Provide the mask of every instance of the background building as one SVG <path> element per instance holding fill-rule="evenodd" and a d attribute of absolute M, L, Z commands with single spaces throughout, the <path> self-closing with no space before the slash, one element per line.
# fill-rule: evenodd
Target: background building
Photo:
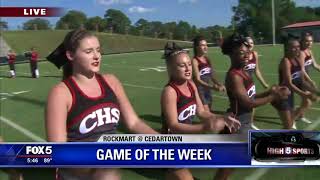
<path fill-rule="evenodd" d="M 286 26 L 281 28 L 281 33 L 284 35 L 288 33 L 290 33 L 294 35 L 301 36 L 299 35 L 303 32 L 311 32 L 313 33 L 314 41 L 316 42 L 320 42 L 320 21 L 312 21 L 308 22 L 305 22 L 297 23 L 289 25 Z"/>

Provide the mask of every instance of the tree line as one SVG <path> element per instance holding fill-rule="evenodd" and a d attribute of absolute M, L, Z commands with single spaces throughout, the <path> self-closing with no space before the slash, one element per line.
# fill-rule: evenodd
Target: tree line
<path fill-rule="evenodd" d="M 85 28 L 90 31 L 105 32 L 134 35 L 139 36 L 145 36 L 155 38 L 169 39 L 182 40 L 190 41 L 194 37 L 199 34 L 204 35 L 209 41 L 214 42 L 220 38 L 221 34 L 231 34 L 233 30 L 229 27 L 225 27 L 217 25 L 202 28 L 198 28 L 194 25 L 192 25 L 187 22 L 182 20 L 178 22 L 169 22 L 165 23 L 158 21 L 149 21 L 142 18 L 137 21 L 133 23 L 128 17 L 128 16 L 119 10 L 113 9 L 107 9 L 103 17 L 98 16 L 92 17 L 87 17 L 86 14 L 80 11 L 72 10 L 68 11 L 65 15 L 60 18 L 55 25 L 56 26 L 51 25 L 49 21 L 45 19 L 39 18 L 32 19 L 24 22 L 20 29 L 27 30 L 46 30 L 51 29 L 64 30 L 73 29 L 81 27 Z M 8 27 L 7 23 L 3 22 L 2 29 L 7 29 Z"/>
<path fill-rule="evenodd" d="M 34 18 L 22 24 L 22 30 L 66 29 L 73 29 L 82 27 L 92 31 L 116 33 L 167 39 L 185 40 L 189 41 L 195 36 L 199 34 L 204 35 L 209 42 L 215 42 L 222 36 L 226 36 L 233 33 L 235 31 L 251 36 L 257 41 L 263 43 L 272 42 L 271 0 L 239 0 L 239 5 L 232 7 L 234 14 L 230 25 L 226 27 L 217 25 L 199 28 L 182 20 L 178 22 L 171 22 L 149 21 L 142 18 L 133 23 L 128 17 L 128 16 L 119 10 L 113 9 L 107 9 L 103 17 L 98 16 L 92 17 L 87 17 L 86 14 L 80 11 L 73 10 L 69 11 L 59 19 L 54 28 L 47 19 Z M 309 7 L 297 7 L 293 1 L 289 0 L 275 0 L 275 12 L 277 39 L 280 40 L 280 28 L 293 23 L 308 21 L 319 20 L 320 18 L 320 7 L 313 8 Z M 6 22 L 2 21 L 0 23 L 0 27 L 4 28 L 8 27 Z"/>
<path fill-rule="evenodd" d="M 236 29 L 240 33 L 249 35 L 253 37 L 257 40 L 261 39 L 259 40 L 266 42 L 272 42 L 272 11 L 271 0 L 239 0 L 239 6 L 233 7 L 234 17 L 234 21 Z M 296 7 L 295 1 L 289 0 L 274 0 L 275 21 L 276 33 L 276 38 L 279 43 L 281 38 L 281 34 L 280 32 L 281 28 L 290 24 L 301 22 L 312 21 L 318 21 L 320 18 L 320 3 L 318 7 L 313 8 L 309 7 Z"/>

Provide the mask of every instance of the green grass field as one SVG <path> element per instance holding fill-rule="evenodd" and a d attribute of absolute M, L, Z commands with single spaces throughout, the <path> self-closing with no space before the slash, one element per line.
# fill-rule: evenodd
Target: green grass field
<path fill-rule="evenodd" d="M 3 31 L 2 34 L 4 38 L 10 46 L 11 48 L 15 50 L 17 54 L 22 54 L 26 51 L 29 51 L 31 47 L 35 47 L 39 53 L 41 59 L 43 59 L 62 42 L 64 37 L 68 31 L 66 30 L 40 30 L 36 31 Z M 157 39 L 145 37 L 129 35 L 114 34 L 104 33 L 95 33 L 98 37 L 100 41 L 102 49 L 103 54 L 117 53 L 128 52 L 140 51 L 153 50 L 158 50 L 163 48 L 163 44 L 168 40 L 162 39 Z M 185 47 L 190 47 L 192 43 L 177 41 L 177 43 Z"/>
<path fill-rule="evenodd" d="M 46 102 L 46 97 L 50 88 L 61 80 L 61 72 L 48 62 L 40 62 L 39 66 L 41 78 L 37 79 L 30 79 L 29 64 L 19 64 L 16 66 L 17 74 L 17 78 L 13 79 L 7 78 L 8 72 L 8 66 L 0 66 L 1 82 L 0 88 L 1 96 L 1 117 L 0 132 L 4 139 L 11 142 L 40 141 L 45 139 L 44 118 L 44 109 Z M 104 56 L 101 68 L 101 73 L 113 73 L 120 79 L 133 106 L 137 113 L 152 127 L 159 130 L 161 126 L 160 111 L 160 94 L 163 87 L 167 82 L 167 73 L 165 69 L 164 59 L 161 59 L 161 51 L 147 52 L 123 54 L 111 55 Z M 260 179 L 319 179 L 320 175 L 319 168 L 299 168 L 289 169 L 285 168 L 275 169 L 265 169 L 247 168 L 237 169 L 230 179 L 234 180 L 243 179 L 249 180 Z M 278 63 L 283 53 L 282 46 L 261 46 L 255 48 L 260 54 L 260 67 L 265 78 L 269 84 L 276 84 L 278 78 L 277 71 Z M 255 124 L 262 129 L 281 129 L 282 126 L 276 111 L 269 105 L 256 108 L 256 120 Z M 123 180 L 140 179 L 163 179 L 164 175 L 163 170 L 153 169 L 121 169 Z M 209 54 L 219 79 L 223 81 L 225 73 L 229 66 L 229 59 L 221 54 L 219 49 L 210 47 Z M 299 122 L 297 124 L 298 129 L 320 130 L 320 104 L 314 104 L 311 109 L 307 111 L 306 116 L 314 122 L 310 125 Z M 46 169 L 23 169 L 26 179 L 49 179 L 54 174 L 54 170 Z M 213 109 L 217 111 L 225 111 L 228 106 L 228 102 L 224 94 L 213 92 L 214 96 L 214 100 Z M 212 179 L 215 169 L 192 169 L 193 175 L 201 180 Z M 320 75 L 313 71 L 312 75 L 313 79 L 320 85 Z M 314 48 L 315 57 L 318 57 L 318 62 L 320 62 L 320 51 L 317 51 L 320 47 L 318 44 Z M 263 90 L 260 84 L 256 81 L 258 92 Z M 0 179 L 4 179 L 8 177 L 2 172 Z M 296 105 L 298 105 L 300 100 L 296 97 Z M 41 174 L 48 177 L 48 178 L 41 177 Z"/>

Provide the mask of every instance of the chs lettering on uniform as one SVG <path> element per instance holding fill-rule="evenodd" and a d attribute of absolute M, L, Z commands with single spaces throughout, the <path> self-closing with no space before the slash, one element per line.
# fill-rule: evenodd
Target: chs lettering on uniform
<path fill-rule="evenodd" d="M 200 70 L 199 74 L 200 72 L 200 76 L 207 74 L 210 74 L 211 72 L 211 68 L 209 67 L 205 67 L 207 68 L 202 68 L 204 69 Z"/>
<path fill-rule="evenodd" d="M 296 79 L 301 77 L 301 72 L 299 71 L 300 72 L 296 72 L 292 74 L 292 79 Z"/>
<path fill-rule="evenodd" d="M 185 109 L 179 114 L 178 119 L 179 121 L 183 121 L 189 118 L 190 117 L 195 115 L 196 113 L 196 104 L 192 104 L 194 105 L 190 105 L 189 107 Z"/>
<path fill-rule="evenodd" d="M 80 124 L 79 128 L 79 132 L 82 134 L 85 134 L 90 132 L 97 127 L 99 127 L 106 124 L 117 123 L 119 123 L 118 122 L 120 118 L 120 113 L 119 109 L 115 108 L 111 108 L 107 107 L 109 108 L 104 108 L 96 110 L 84 117 Z M 89 128 L 87 122 L 90 120 L 92 120 L 95 119 L 95 121 Z"/>
<path fill-rule="evenodd" d="M 256 68 L 256 64 L 247 64 L 244 69 L 247 70 L 251 70 Z"/>
<path fill-rule="evenodd" d="M 252 87 L 251 85 L 251 87 L 247 92 L 247 93 L 250 98 L 256 94 L 256 89 L 254 84 Z"/>
<path fill-rule="evenodd" d="M 310 59 L 306 61 L 305 60 L 304 66 L 307 66 L 312 65 L 313 61 L 314 60 Z"/>

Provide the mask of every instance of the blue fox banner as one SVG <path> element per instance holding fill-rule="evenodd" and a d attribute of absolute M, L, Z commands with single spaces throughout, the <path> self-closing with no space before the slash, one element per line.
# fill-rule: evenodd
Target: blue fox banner
<path fill-rule="evenodd" d="M 180 168 L 184 167 L 188 168 L 223 167 L 271 167 L 288 166 L 311 165 L 320 165 L 319 145 L 320 139 L 320 132 L 286 131 L 281 131 L 251 131 L 249 134 L 249 143 L 239 140 L 236 135 L 145 135 L 120 134 L 116 135 L 102 135 L 98 142 L 89 142 L 47 143 L 4 143 L 0 145 L 0 167 L 96 167 L 153 168 Z"/>

